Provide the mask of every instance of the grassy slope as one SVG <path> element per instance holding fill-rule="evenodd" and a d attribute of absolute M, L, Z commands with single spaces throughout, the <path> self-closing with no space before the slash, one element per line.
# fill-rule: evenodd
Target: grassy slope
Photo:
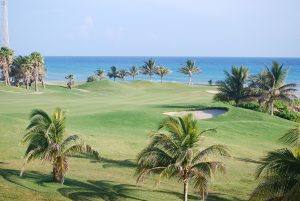
<path fill-rule="evenodd" d="M 136 155 L 148 142 L 147 133 L 151 130 L 156 128 L 158 122 L 164 118 L 162 112 L 182 110 L 204 106 L 225 106 L 219 103 L 212 102 L 212 95 L 204 91 L 213 87 L 198 86 L 190 87 L 184 85 L 167 83 L 163 84 L 138 81 L 131 83 L 115 83 L 107 81 L 103 81 L 77 86 L 81 90 L 75 89 L 71 91 L 59 86 L 50 86 L 42 90 L 44 94 L 34 94 L 30 91 L 20 88 L 0 86 L 0 196 L 0 200 L 105 200 L 180 200 L 183 187 L 174 180 L 162 182 L 160 186 L 154 187 L 155 178 L 153 176 L 143 184 L 136 185 L 134 174 L 134 160 Z M 208 135 L 205 139 L 205 144 L 219 143 L 228 145 L 234 157 L 227 161 L 228 173 L 224 176 L 217 176 L 210 188 L 210 195 L 208 200 L 246 200 L 256 183 L 253 178 L 255 165 L 240 161 L 234 158 L 242 158 L 257 159 L 263 155 L 265 151 L 279 147 L 277 140 L 285 131 L 294 125 L 290 122 L 264 114 L 242 109 L 230 108 L 229 112 L 222 116 L 209 120 L 201 121 L 202 128 L 217 128 L 219 133 Z M 23 178 L 18 178 L 25 146 L 18 145 L 28 121 L 28 114 L 34 108 L 41 108 L 51 113 L 55 107 L 61 107 L 68 112 L 68 132 L 82 136 L 86 141 L 99 149 L 103 158 L 102 164 L 85 159 L 71 158 L 70 170 L 67 175 L 65 186 L 61 186 L 50 182 L 51 165 L 46 163 L 35 162 L 27 166 L 27 170 Z M 190 200 L 198 200 L 193 194 Z"/>

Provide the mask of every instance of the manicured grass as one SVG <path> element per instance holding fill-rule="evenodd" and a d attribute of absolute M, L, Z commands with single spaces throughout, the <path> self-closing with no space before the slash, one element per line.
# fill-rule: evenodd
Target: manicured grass
<path fill-rule="evenodd" d="M 136 184 L 135 171 L 135 158 L 138 152 L 148 144 L 148 132 L 157 128 L 157 124 L 165 117 L 162 112 L 185 110 L 206 107 L 229 107 L 229 112 L 214 119 L 199 121 L 202 128 L 217 128 L 218 133 L 208 134 L 204 139 L 205 145 L 220 143 L 226 145 L 230 148 L 233 158 L 226 160 L 227 172 L 225 176 L 216 176 L 211 185 L 208 200 L 213 201 L 246 200 L 257 183 L 254 179 L 255 164 L 243 162 L 243 159 L 259 159 L 265 152 L 283 146 L 278 143 L 277 139 L 295 124 L 285 120 L 265 114 L 239 108 L 235 108 L 211 101 L 213 95 L 204 91 L 209 90 L 214 90 L 214 87 L 202 86 L 194 86 L 190 87 L 182 84 L 168 83 L 161 84 L 144 81 L 138 81 L 131 83 L 125 83 L 104 81 L 79 85 L 73 90 L 53 85 L 41 90 L 42 94 L 34 94 L 32 89 L 28 90 L 21 88 L 0 86 L 0 200 L 112 200 L 181 200 L 183 186 L 174 179 L 163 181 L 159 186 L 155 186 L 155 177 L 151 177 L 142 184 Z M 51 182 L 51 164 L 37 161 L 28 165 L 22 178 L 18 177 L 23 161 L 23 157 L 26 147 L 19 144 L 28 121 L 28 116 L 32 109 L 39 108 L 51 113 L 56 107 L 60 107 L 67 111 L 68 122 L 67 126 L 69 134 L 77 134 L 99 150 L 103 159 L 101 164 L 89 159 L 73 158 L 70 162 L 70 169 L 67 174 L 64 186 Z M 200 200 L 190 188 L 190 200 Z"/>

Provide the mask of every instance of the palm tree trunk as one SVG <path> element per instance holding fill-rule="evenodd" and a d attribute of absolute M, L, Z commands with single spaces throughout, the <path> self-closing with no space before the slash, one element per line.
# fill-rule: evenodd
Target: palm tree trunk
<path fill-rule="evenodd" d="M 43 88 L 45 89 L 45 84 L 44 79 L 41 80 Z"/>
<path fill-rule="evenodd" d="M 153 75 L 149 74 L 150 81 L 152 81 L 152 76 Z"/>
<path fill-rule="evenodd" d="M 187 178 L 184 182 L 184 196 L 183 201 L 188 201 L 188 182 Z"/>
<path fill-rule="evenodd" d="M 274 104 L 273 100 L 270 104 L 270 112 L 273 117 L 274 115 Z"/>
<path fill-rule="evenodd" d="M 192 78 L 190 74 L 189 76 L 189 85 L 193 84 L 192 83 Z"/>
<path fill-rule="evenodd" d="M 163 77 L 161 75 L 161 84 L 162 82 Z"/>
<path fill-rule="evenodd" d="M 53 180 L 54 182 L 58 182 L 61 183 L 61 180 L 59 172 L 57 167 L 56 164 L 53 164 Z"/>

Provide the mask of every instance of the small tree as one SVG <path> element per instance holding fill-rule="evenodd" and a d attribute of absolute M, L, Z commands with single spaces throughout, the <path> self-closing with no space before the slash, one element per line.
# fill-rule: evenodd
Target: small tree
<path fill-rule="evenodd" d="M 189 80 L 188 84 L 191 85 L 192 85 L 192 78 L 193 74 L 199 74 L 201 71 L 199 67 L 197 67 L 195 61 L 191 60 L 187 60 L 186 65 L 181 68 L 180 67 L 180 72 L 184 74 L 189 76 Z"/>
<path fill-rule="evenodd" d="M 109 71 L 108 76 L 110 79 L 113 78 L 115 82 L 115 79 L 121 77 L 119 75 L 119 71 L 116 70 L 118 69 L 114 66 L 112 66 L 110 72 Z"/>
<path fill-rule="evenodd" d="M 43 80 L 43 77 L 41 80 L 41 76 L 46 75 L 42 72 L 45 72 L 44 61 L 44 59 L 42 55 L 38 52 L 34 52 L 30 54 L 33 69 L 32 71 L 33 75 L 32 76 L 34 80 L 35 86 L 35 91 L 38 91 L 38 81 Z M 42 82 L 43 86 L 44 87 L 44 81 Z"/>
<path fill-rule="evenodd" d="M 11 84 L 10 81 L 10 77 L 9 75 L 11 71 L 11 66 L 13 62 L 14 55 L 14 51 L 11 49 L 6 47 L 2 47 L 0 50 L 0 69 L 2 70 L 2 74 L 4 79 L 4 84 L 7 86 Z"/>
<path fill-rule="evenodd" d="M 73 85 L 74 87 L 75 82 L 74 79 L 75 81 L 75 76 L 72 74 L 70 74 L 68 75 L 64 78 L 68 80 L 67 85 L 68 89 L 72 89 Z"/>
<path fill-rule="evenodd" d="M 213 160 L 213 157 L 217 155 L 222 156 L 230 156 L 225 146 L 221 145 L 213 145 L 207 148 L 201 149 L 200 140 L 203 134 L 209 131 L 214 131 L 214 129 L 200 131 L 197 120 L 193 119 L 192 115 L 187 115 L 187 116 L 175 118 L 170 117 L 165 120 L 158 126 L 158 130 L 151 133 L 151 140 L 148 146 L 138 154 L 137 160 L 138 166 L 136 172 L 138 176 L 137 179 L 138 182 L 143 181 L 146 176 L 153 173 L 159 174 L 158 182 L 162 180 L 162 179 L 174 177 L 183 182 L 184 188 L 184 193 L 183 200 L 188 201 L 188 186 L 191 180 L 193 181 L 195 190 L 199 193 L 203 200 L 206 198 L 208 190 L 208 182 L 213 174 L 217 171 L 225 172 L 225 168 L 224 163 L 217 160 Z"/>
<path fill-rule="evenodd" d="M 146 75 L 149 75 L 149 79 L 152 80 L 152 76 L 155 72 L 156 70 L 156 66 L 155 59 L 152 58 L 150 59 L 149 60 L 144 62 L 144 66 L 142 66 L 142 73 Z"/>
<path fill-rule="evenodd" d="M 156 68 L 155 74 L 159 75 L 161 79 L 161 84 L 162 82 L 163 77 L 164 77 L 172 72 L 167 68 L 162 66 L 160 66 Z"/>
<path fill-rule="evenodd" d="M 128 73 L 125 69 L 121 69 L 119 72 L 119 78 L 124 81 L 125 77 L 129 74 Z"/>
<path fill-rule="evenodd" d="M 106 78 L 105 73 L 106 72 L 102 69 L 98 69 L 95 74 L 98 78 L 100 80 L 105 79 Z"/>
<path fill-rule="evenodd" d="M 213 81 L 211 80 L 209 80 L 208 83 L 211 87 L 213 83 Z"/>
<path fill-rule="evenodd" d="M 25 165 L 31 161 L 37 159 L 44 161 L 48 161 L 52 163 L 53 167 L 53 181 L 63 184 L 65 174 L 69 167 L 69 158 L 78 154 L 88 154 L 94 157 L 99 160 L 99 153 L 95 150 L 89 145 L 85 144 L 77 135 L 73 135 L 65 138 L 66 132 L 66 117 L 65 112 L 58 108 L 53 113 L 52 117 L 42 110 L 33 110 L 30 116 L 30 122 L 26 130 L 27 131 L 23 138 L 22 143 L 28 143 L 28 147 L 25 153 L 25 160 L 24 165 L 20 174 L 22 177 Z"/>
<path fill-rule="evenodd" d="M 136 66 L 132 66 L 129 71 L 128 73 L 131 77 L 132 76 L 133 81 L 138 74 L 139 76 L 139 68 Z"/>

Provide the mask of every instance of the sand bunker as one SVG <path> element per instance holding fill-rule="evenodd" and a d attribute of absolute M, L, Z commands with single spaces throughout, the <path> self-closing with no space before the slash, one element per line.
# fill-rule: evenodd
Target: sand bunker
<path fill-rule="evenodd" d="M 204 110 L 192 111 L 172 112 L 168 112 L 162 113 L 169 116 L 174 116 L 178 117 L 183 116 L 189 114 L 193 114 L 194 118 L 199 119 L 209 119 L 223 114 L 227 112 L 227 110 L 223 109 L 208 109 Z"/>
<path fill-rule="evenodd" d="M 212 94 L 218 94 L 220 92 L 216 90 L 208 90 L 205 92 Z"/>

